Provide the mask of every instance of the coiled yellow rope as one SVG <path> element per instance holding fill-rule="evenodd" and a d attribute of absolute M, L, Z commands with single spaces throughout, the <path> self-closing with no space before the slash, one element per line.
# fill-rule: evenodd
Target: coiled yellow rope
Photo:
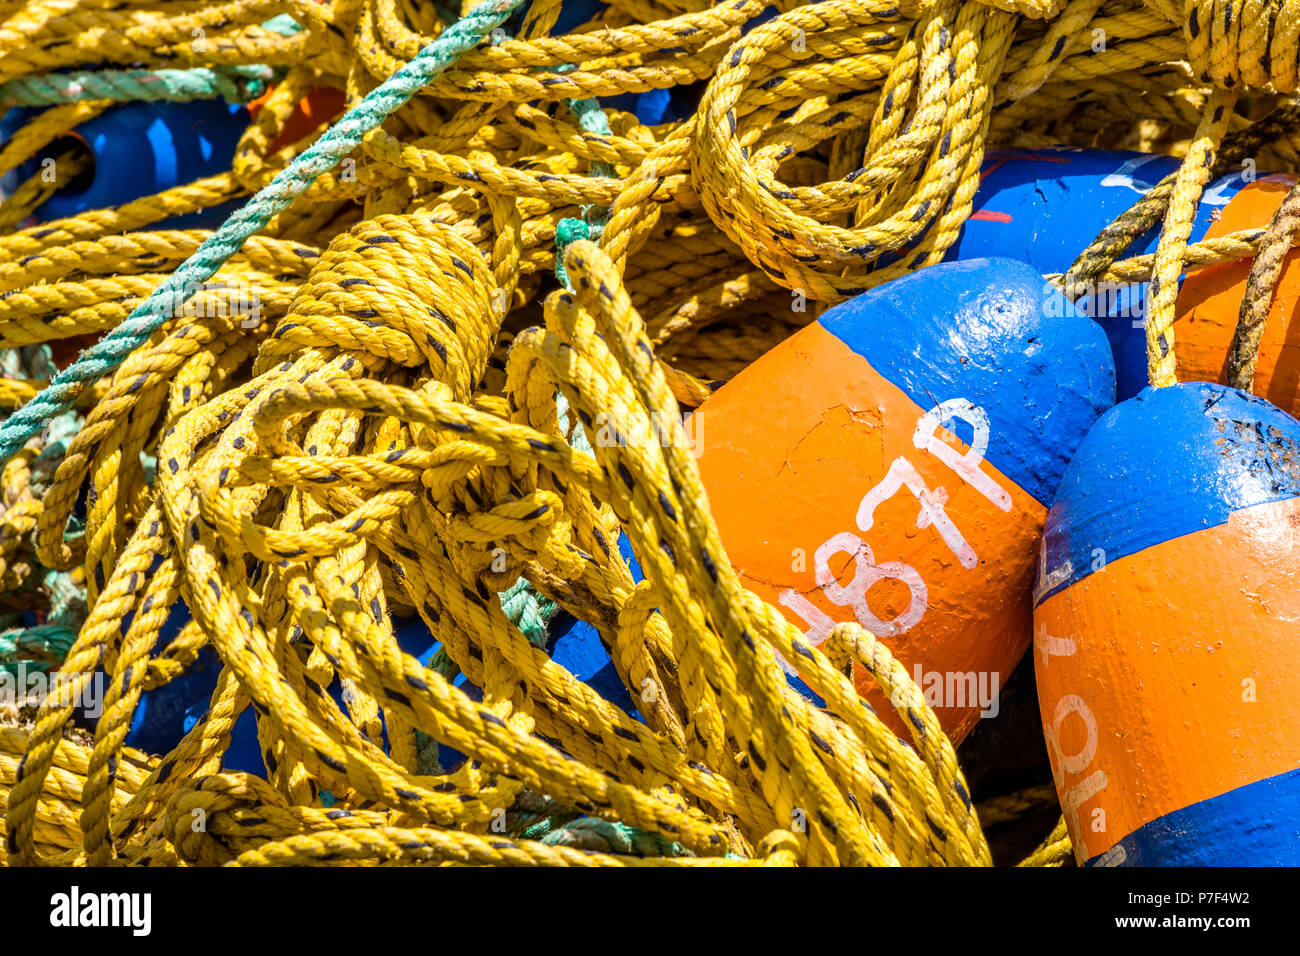
<path fill-rule="evenodd" d="M 1165 150 L 1185 155 L 1155 256 L 1108 265 L 1109 275 L 1156 280 L 1152 377 L 1172 370 L 1172 288 L 1183 269 L 1253 254 L 1264 231 L 1187 246 L 1191 217 L 1218 145 L 1295 90 L 1297 5 L 1155 0 L 846 0 L 780 7 L 780 16 L 741 34 L 765 1 L 622 0 L 569 35 L 552 36 L 558 0 L 535 0 L 509 37 L 466 53 L 232 256 L 180 314 L 96 385 L 46 494 L 24 494 L 24 465 L 6 471 L 0 561 L 84 574 L 88 616 L 59 672 L 75 691 L 105 672 L 104 710 L 88 737 L 59 698 L 11 714 L 0 734 L 1 858 L 11 863 L 259 865 L 404 862 L 521 865 L 990 864 L 992 856 L 953 749 L 910 677 L 869 632 L 842 624 L 819 649 L 738 583 L 713 525 L 680 414 L 832 302 L 941 259 L 968 215 L 988 147 L 1053 143 Z M 328 126 L 272 150 L 300 98 L 320 86 L 342 90 L 351 108 L 444 28 L 429 4 L 405 0 L 242 0 L 221 4 L 14 0 L 0 5 L 0 82 L 69 68 L 285 66 L 289 71 L 245 132 L 229 172 L 110 209 L 20 229 L 16 210 L 0 219 L 0 348 L 52 343 L 111 330 L 210 234 L 149 227 L 261 189 Z M 645 723 L 609 703 L 528 640 L 497 597 L 520 578 L 600 631 Z M 206 644 L 224 664 L 210 708 L 169 755 L 142 755 L 123 746 L 139 695 L 182 674 Z M 700 84 L 700 105 L 685 121 L 649 126 L 608 105 L 609 134 L 584 128 L 565 101 Z M 536 802 L 653 836 L 597 851 L 526 836 Z M 45 111 L 0 149 L 2 172 L 109 106 L 82 100 Z M 416 615 L 482 695 L 479 702 L 399 650 L 393 628 Z M 233 723 L 253 707 L 269 780 L 222 770 Z M 575 241 L 562 253 L 573 291 L 553 290 L 557 227 L 590 205 L 609 209 L 598 243 Z M 858 697 L 844 670 L 854 660 L 874 675 L 914 729 L 910 747 Z M 1296 169 L 1296 136 L 1284 130 L 1261 148 L 1260 168 Z M 828 706 L 820 710 L 786 687 L 774 651 L 793 661 Z M 420 754 L 430 738 L 469 755 L 455 772 L 432 772 Z M 1071 854 L 1060 826 L 1025 863 L 1060 866 Z M 153 648 L 177 599 L 193 618 L 163 650 Z M 0 381 L 6 409 L 29 399 L 42 381 Z M 593 436 L 598 415 L 626 441 L 570 444 L 576 428 Z M 614 544 L 627 533 L 646 572 L 637 583 Z M 230 303 L 251 288 L 260 300 L 254 323 Z M 303 27 L 289 36 L 262 25 L 282 13 Z M 45 198 L 34 186 L 17 198 L 23 216 Z M 322 690 L 338 678 L 347 690 L 343 708 Z M 87 488 L 84 528 L 69 523 Z"/>

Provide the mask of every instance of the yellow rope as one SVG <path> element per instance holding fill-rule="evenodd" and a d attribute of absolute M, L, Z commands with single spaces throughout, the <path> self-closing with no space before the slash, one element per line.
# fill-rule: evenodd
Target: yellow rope
<path fill-rule="evenodd" d="M 103 711 L 89 737 L 72 729 L 70 693 L 0 717 L 0 859 L 22 864 L 244 865 L 429 863 L 524 865 L 987 865 L 993 859 L 954 750 L 912 679 L 871 633 L 843 624 L 817 649 L 738 581 L 719 539 L 682 425 L 682 412 L 831 303 L 942 259 L 968 215 L 989 148 L 1056 144 L 1161 150 L 1184 156 L 1155 255 L 1113 263 L 1103 278 L 1152 282 L 1151 380 L 1173 380 L 1173 299 L 1181 272 L 1255 254 L 1263 229 L 1188 245 L 1194 210 L 1219 144 L 1296 89 L 1300 3 L 1148 0 L 840 0 L 779 4 L 780 16 L 741 34 L 767 1 L 620 0 L 568 35 L 552 36 L 559 0 L 535 0 L 509 35 L 464 54 L 230 258 L 179 313 L 82 398 L 77 429 L 39 496 L 30 490 L 37 442 L 4 469 L 0 587 L 27 585 L 48 568 L 84 577 L 87 617 L 58 675 L 75 692 L 105 672 Z M 140 0 L 23 0 L 5 5 L 0 82 L 78 67 L 285 66 L 285 74 L 242 136 L 230 171 L 115 207 L 22 227 L 50 191 L 34 181 L 0 205 L 0 349 L 42 346 L 112 330 L 211 233 L 157 224 L 261 189 L 328 128 L 279 141 L 302 96 L 332 87 L 354 106 L 442 31 L 431 5 L 410 0 L 247 0 L 183 6 Z M 611 704 L 528 640 L 497 597 L 520 579 L 598 629 L 645 722 Z M 223 664 L 209 709 L 168 755 L 143 755 L 123 746 L 140 695 L 181 676 L 208 646 Z M 650 126 L 604 101 L 610 132 L 593 132 L 568 102 L 666 89 L 681 97 L 698 83 L 702 99 L 687 119 Z M 647 837 L 640 851 L 586 849 L 525 835 L 534 803 Z M 82 100 L 44 111 L 0 147 L 0 173 L 12 169 L 109 105 Z M 483 696 L 477 700 L 400 650 L 394 627 L 415 615 Z M 236 718 L 253 707 L 268 780 L 222 769 Z M 905 745 L 859 697 L 845 672 L 854 661 L 871 673 L 916 732 Z M 597 240 L 572 242 L 562 254 L 572 291 L 554 289 L 557 229 L 586 210 L 607 212 Z M 36 394 L 45 373 L 0 377 L 0 406 L 10 411 Z M 1045 805 L 1041 794 L 983 803 L 988 823 L 1003 823 Z M 1260 168 L 1295 170 L 1300 142 L 1289 134 L 1260 151 Z M 430 738 L 469 755 L 454 772 L 432 772 L 420 754 Z M 819 709 L 787 687 L 775 654 L 791 659 L 828 706 Z M 1024 865 L 1062 865 L 1072 853 L 1059 825 Z M 165 618 L 179 599 L 193 615 L 177 637 L 155 651 Z M 622 532 L 642 558 L 645 579 L 636 582 L 614 544 Z M 282 13 L 302 26 L 288 36 L 263 25 Z M 627 441 L 594 442 L 597 415 Z M 344 706 L 322 691 L 338 678 Z"/>

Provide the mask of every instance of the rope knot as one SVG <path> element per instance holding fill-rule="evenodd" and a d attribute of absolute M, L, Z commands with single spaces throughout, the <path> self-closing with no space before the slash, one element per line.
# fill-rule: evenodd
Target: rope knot
<path fill-rule="evenodd" d="M 263 840 L 285 828 L 284 820 L 274 819 L 284 816 L 287 808 L 283 798 L 264 781 L 243 773 L 220 773 L 198 779 L 192 786 L 178 790 L 168 801 L 166 815 L 170 828 L 170 838 L 179 856 L 188 863 L 200 865 L 220 865 L 230 861 L 253 840 Z"/>
<path fill-rule="evenodd" d="M 497 332 L 495 301 L 497 287 L 489 265 L 475 247 L 451 227 L 425 215 L 379 215 L 334 238 L 299 291 L 289 311 L 259 353 L 257 369 L 264 370 L 309 348 L 350 352 L 374 372 L 390 364 L 431 371 L 434 378 L 448 383 L 459 400 L 469 395 L 486 367 Z"/>

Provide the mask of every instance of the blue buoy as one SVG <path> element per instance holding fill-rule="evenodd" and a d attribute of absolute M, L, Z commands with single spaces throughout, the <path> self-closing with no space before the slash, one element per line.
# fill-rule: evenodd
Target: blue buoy
<path fill-rule="evenodd" d="M 628 93 L 602 99 L 602 105 L 635 114 L 642 123 L 650 126 L 683 121 L 689 118 L 697 109 L 707 83 L 702 81 L 691 84 L 664 89 L 655 89 L 638 93 Z M 774 6 L 769 6 L 745 23 L 742 28 L 742 34 L 776 17 L 780 11 Z M 604 7 L 590 0 L 585 0 L 572 6 L 585 8 L 589 6 Z M 575 26 L 594 15 L 593 11 L 573 24 Z M 555 33 L 561 32 L 558 23 Z"/>
<path fill-rule="evenodd" d="M 972 213 L 945 258 L 949 260 L 1002 256 L 1023 260 L 1042 273 L 1064 273 L 1097 235 L 1181 164 L 1171 156 L 1123 151 L 1052 148 L 996 150 L 986 155 Z M 1114 355 L 1118 401 L 1132 397 L 1148 385 L 1145 341 L 1146 283 L 1126 287 L 1098 287 L 1073 304 L 1076 311 L 1094 318 L 1106 333 Z M 1226 206 L 1249 184 L 1246 170 L 1236 170 L 1208 184 L 1203 194 L 1189 241 L 1199 241 Z M 1161 231 L 1158 223 L 1130 245 L 1123 258 L 1155 253 Z"/>
<path fill-rule="evenodd" d="M 247 107 L 215 99 L 184 103 L 152 102 L 129 103 L 116 106 L 68 133 L 86 145 L 94 167 L 57 192 L 36 211 L 37 219 L 44 221 L 77 215 L 88 210 L 115 206 L 230 169 L 236 144 L 250 120 Z M 239 199 L 160 223 L 152 228 L 207 228 L 217 226 L 244 201 Z M 54 154 L 54 145 L 30 159 L 3 178 L 3 189 L 10 191 L 41 170 L 41 160 Z M 5 141 L 41 111 L 35 107 L 13 108 L 0 121 L 0 142 Z"/>

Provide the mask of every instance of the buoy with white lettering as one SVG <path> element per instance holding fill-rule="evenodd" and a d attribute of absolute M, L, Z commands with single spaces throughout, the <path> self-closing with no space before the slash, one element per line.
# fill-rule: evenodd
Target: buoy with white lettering
<path fill-rule="evenodd" d="M 1046 524 L 1035 610 L 1034 656 L 1042 721 L 1059 796 L 1079 863 L 1099 865 L 1300 865 L 1300 591 L 1300 423 L 1263 399 L 1218 384 L 1181 383 L 1165 388 L 1150 388 L 1106 414 L 1083 441 L 1062 480 Z"/>
<path fill-rule="evenodd" d="M 785 612 L 816 644 L 839 621 L 856 621 L 880 637 L 913 675 L 953 740 L 961 740 L 983 713 L 995 714 L 997 691 L 1029 644 L 1032 582 L 1038 537 L 1064 467 L 1088 428 L 1114 401 L 1111 354 L 1102 331 L 1084 316 L 1045 317 L 1056 293 L 1031 266 L 1007 259 L 987 259 L 928 267 L 842 303 L 753 363 L 706 401 L 692 418 L 701 476 L 728 557 L 748 587 Z M 905 731 L 864 671 L 856 680 L 883 716 Z"/>
<path fill-rule="evenodd" d="M 1044 273 L 1065 273 L 1078 255 L 1107 226 L 1180 165 L 1174 157 L 1131 152 L 1070 149 L 1010 150 L 991 151 L 985 159 L 972 213 L 947 257 L 956 260 L 995 255 L 1021 258 Z M 1226 364 L 1253 259 L 1246 258 L 1188 273 L 1182 278 L 1173 328 L 1178 380 L 1227 382 Z M 1261 339 L 1253 391 L 1294 415 L 1300 412 L 1300 321 L 1296 320 L 1300 288 L 1300 251 L 1288 253 Z M 1123 402 L 1148 385 L 1145 331 L 1147 283 L 1127 284 L 1102 279 L 1073 303 L 1074 309 L 1095 318 L 1110 339 L 1116 365 L 1117 399 Z M 1241 230 L 1267 227 L 1296 177 L 1261 173 L 1250 165 L 1224 175 L 1205 186 L 1188 242 L 1219 238 Z M 1130 245 L 1120 258 L 1154 254 L 1161 231 L 1159 222 Z"/>

